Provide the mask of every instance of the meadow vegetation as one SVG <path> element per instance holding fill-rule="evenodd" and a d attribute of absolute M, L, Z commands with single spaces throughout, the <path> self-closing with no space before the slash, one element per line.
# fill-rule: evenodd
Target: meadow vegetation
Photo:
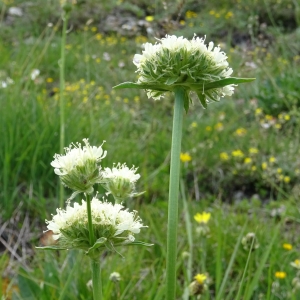
<path fill-rule="evenodd" d="M 300 4 L 293 0 L 259 0 L 195 1 L 156 1 L 149 5 L 149 1 L 103 1 L 87 0 L 77 2 L 70 15 L 66 47 L 66 82 L 65 87 L 66 111 L 66 146 L 87 137 L 93 145 L 99 145 L 105 140 L 103 147 L 109 153 L 103 162 L 103 168 L 118 162 L 126 162 L 128 166 L 135 165 L 141 175 L 137 189 L 146 193 L 128 202 L 127 206 L 138 211 L 143 221 L 149 228 L 142 233 L 142 240 L 155 244 L 152 248 L 127 247 L 120 252 L 125 258 L 105 252 L 102 258 L 104 299 L 164 299 L 164 285 L 166 250 L 167 199 L 173 106 L 173 98 L 168 96 L 158 101 L 149 100 L 143 90 L 111 90 L 119 82 L 136 80 L 135 67 L 132 60 L 135 53 L 142 53 L 142 43 L 152 42 L 168 33 L 192 38 L 194 34 L 220 45 L 225 52 L 235 77 L 255 77 L 256 81 L 237 87 L 234 95 L 217 103 L 210 104 L 205 111 L 196 100 L 184 118 L 182 150 L 182 170 L 178 256 L 177 299 L 189 299 L 188 287 L 196 274 L 205 274 L 206 278 L 201 299 L 235 300 L 242 299 L 300 299 L 300 240 L 299 236 L 300 158 L 299 152 L 300 106 Z M 43 220 L 50 219 L 59 203 L 59 182 L 50 166 L 54 153 L 59 153 L 59 66 L 62 22 L 59 0 L 41 1 L 2 0 L 0 4 L 0 170 L 0 242 L 1 296 L 6 299 L 92 299 L 89 267 L 83 254 L 73 251 L 55 253 L 36 251 L 34 247 L 47 242 L 41 232 L 47 228 Z M 193 217 L 204 212 L 210 213 L 210 218 L 200 221 Z M 121 281 L 109 277 L 114 272 L 121 274 Z M 22 9 L 20 15 L 11 13 L 14 6 Z M 119 24 L 114 17 L 123 21 Z M 100 195 L 106 191 L 99 189 Z"/>

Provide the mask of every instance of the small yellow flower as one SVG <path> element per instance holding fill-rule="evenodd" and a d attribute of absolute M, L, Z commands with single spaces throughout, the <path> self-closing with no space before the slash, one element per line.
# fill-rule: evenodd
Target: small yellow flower
<path fill-rule="evenodd" d="M 272 121 L 273 120 L 273 116 L 269 115 L 265 115 L 265 119 L 268 121 Z"/>
<path fill-rule="evenodd" d="M 232 151 L 232 156 L 235 157 L 240 158 L 244 157 L 244 153 L 240 150 L 239 149 L 237 150 Z"/>
<path fill-rule="evenodd" d="M 291 179 L 290 178 L 289 176 L 285 176 L 284 175 L 283 180 L 285 183 L 289 183 Z"/>
<path fill-rule="evenodd" d="M 294 268 L 300 269 L 300 259 L 296 259 L 294 262 L 291 262 L 291 266 L 296 267 Z"/>
<path fill-rule="evenodd" d="M 233 13 L 230 11 L 226 13 L 225 18 L 228 19 L 232 18 L 233 17 Z"/>
<path fill-rule="evenodd" d="M 217 130 L 220 131 L 221 131 L 225 128 L 224 127 L 222 123 L 220 122 L 218 123 L 213 127 Z"/>
<path fill-rule="evenodd" d="M 279 272 L 275 272 L 275 277 L 279 279 L 283 279 L 287 276 L 286 272 L 278 271 Z"/>
<path fill-rule="evenodd" d="M 54 81 L 52 77 L 51 79 L 50 77 L 46 79 L 47 84 L 48 83 L 52 83 Z"/>
<path fill-rule="evenodd" d="M 263 170 L 266 170 L 268 166 L 266 162 L 263 162 L 261 166 Z"/>
<path fill-rule="evenodd" d="M 190 128 L 195 128 L 199 125 L 195 122 L 192 122 L 190 126 L 192 127 Z"/>
<path fill-rule="evenodd" d="M 206 281 L 207 277 L 205 274 L 201 274 L 199 273 L 193 278 L 200 284 L 202 284 Z"/>
<path fill-rule="evenodd" d="M 238 128 L 235 132 L 234 134 L 237 136 L 244 136 L 247 132 L 248 131 L 244 128 Z"/>
<path fill-rule="evenodd" d="M 184 26 L 186 22 L 184 21 L 186 20 L 180 20 L 179 24 L 180 22 L 180 25 Z"/>
<path fill-rule="evenodd" d="M 269 162 L 272 163 L 276 162 L 276 158 L 273 156 L 272 155 L 269 159 Z"/>
<path fill-rule="evenodd" d="M 277 168 L 277 173 L 280 174 L 282 173 L 282 169 L 281 168 Z"/>
<path fill-rule="evenodd" d="M 212 131 L 212 127 L 210 126 L 206 126 L 205 130 L 208 131 Z"/>
<path fill-rule="evenodd" d="M 155 21 L 154 20 L 154 16 L 146 16 L 145 20 L 149 22 Z"/>
<path fill-rule="evenodd" d="M 201 224 L 207 224 L 210 219 L 211 215 L 210 213 L 204 212 L 202 213 L 197 213 L 194 217 L 195 221 Z"/>
<path fill-rule="evenodd" d="M 93 32 L 96 32 L 97 30 L 97 26 L 96 28 L 95 26 L 91 28 L 92 33 Z"/>
<path fill-rule="evenodd" d="M 282 125 L 278 123 L 276 123 L 275 126 L 276 129 L 281 129 L 282 127 Z"/>
<path fill-rule="evenodd" d="M 258 149 L 253 147 L 251 148 L 249 148 L 249 153 L 252 154 L 257 154 L 258 153 Z"/>
<path fill-rule="evenodd" d="M 250 164 L 252 161 L 253 160 L 249 157 L 246 157 L 244 160 L 245 165 L 246 164 Z"/>
<path fill-rule="evenodd" d="M 257 115 L 258 116 L 262 114 L 262 109 L 261 108 L 257 108 L 255 111 L 255 115 Z"/>
<path fill-rule="evenodd" d="M 196 18 L 197 17 L 197 13 L 189 10 L 185 13 L 185 15 L 187 19 Z"/>
<path fill-rule="evenodd" d="M 180 159 L 183 163 L 188 162 L 192 160 L 192 157 L 187 153 L 181 153 L 180 155 Z"/>
<path fill-rule="evenodd" d="M 252 171 L 256 171 L 257 169 L 257 167 L 256 166 L 252 166 L 251 169 Z"/>
<path fill-rule="evenodd" d="M 225 152 L 221 152 L 220 154 L 220 158 L 222 161 L 226 161 L 229 160 L 229 155 Z"/>
<path fill-rule="evenodd" d="M 285 243 L 282 245 L 284 249 L 289 251 L 292 250 L 293 246 L 292 245 L 288 243 Z"/>

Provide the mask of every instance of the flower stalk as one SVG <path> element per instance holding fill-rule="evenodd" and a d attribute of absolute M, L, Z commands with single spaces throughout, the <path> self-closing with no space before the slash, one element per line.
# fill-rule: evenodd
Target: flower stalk
<path fill-rule="evenodd" d="M 63 22 L 62 36 L 61 45 L 61 55 L 59 63 L 60 73 L 60 95 L 59 99 L 60 115 L 60 153 L 62 153 L 64 149 L 65 139 L 65 101 L 64 97 L 65 85 L 65 52 L 66 36 L 67 26 L 69 14 L 68 12 L 63 12 L 62 18 Z M 59 206 L 63 208 L 64 200 L 64 189 L 62 183 L 60 183 L 59 202 Z"/>
<path fill-rule="evenodd" d="M 172 300 L 176 299 L 176 268 L 177 246 L 178 209 L 179 186 L 180 174 L 180 156 L 181 148 L 182 130 L 184 106 L 185 89 L 179 87 L 175 89 L 175 100 L 173 122 L 171 151 L 170 174 L 169 191 L 168 214 L 167 246 L 167 268 L 166 279 L 167 283 L 166 292 L 166 300 Z"/>

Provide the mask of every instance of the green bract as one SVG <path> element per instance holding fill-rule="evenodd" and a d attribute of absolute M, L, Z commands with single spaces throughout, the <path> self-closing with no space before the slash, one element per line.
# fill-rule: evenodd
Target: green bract
<path fill-rule="evenodd" d="M 171 36 L 167 35 L 166 37 L 161 39 L 159 43 L 154 44 L 148 43 L 144 44 L 145 49 L 142 55 L 136 54 L 133 61 L 137 68 L 137 72 L 139 76 L 137 83 L 126 82 L 113 88 L 138 88 L 146 90 L 148 96 L 157 100 L 161 98 L 165 92 L 170 91 L 174 92 L 177 87 L 185 89 L 185 109 L 188 110 L 191 91 L 196 93 L 202 105 L 206 108 L 208 103 L 212 101 L 219 101 L 221 97 L 233 95 L 234 90 L 234 86 L 239 83 L 251 81 L 255 79 L 236 78 L 228 77 L 232 74 L 232 70 L 228 65 L 226 54 L 222 51 L 219 46 L 215 47 L 212 41 L 207 46 L 204 42 L 204 39 L 194 36 L 193 40 L 188 40 L 182 37 Z"/>

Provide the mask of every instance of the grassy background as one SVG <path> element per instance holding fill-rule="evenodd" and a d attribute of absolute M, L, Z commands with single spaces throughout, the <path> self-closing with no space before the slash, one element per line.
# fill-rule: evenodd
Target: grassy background
<path fill-rule="evenodd" d="M 71 13 L 66 49 L 66 145 L 89 136 L 91 144 L 99 145 L 106 139 L 107 158 L 103 162 L 104 167 L 120 162 L 138 166 L 141 177 L 137 190 L 146 190 L 145 194 L 127 205 L 138 210 L 149 228 L 141 234 L 141 239 L 156 244 L 152 249 L 124 249 L 125 260 L 108 255 L 103 260 L 106 299 L 164 299 L 163 288 L 165 253 L 165 226 L 173 100 L 171 95 L 156 103 L 148 99 L 143 91 L 130 90 L 112 91 L 112 86 L 124 81 L 134 81 L 136 77 L 132 56 L 142 51 L 141 44 L 147 41 L 155 42 L 154 36 L 161 37 L 167 33 L 191 38 L 195 33 L 222 46 L 237 77 L 257 77 L 255 82 L 237 87 L 234 96 L 211 105 L 204 111 L 197 101 L 185 117 L 182 151 L 190 154 L 193 160 L 181 166 L 189 211 L 180 209 L 181 223 L 179 230 L 178 299 L 182 296 L 191 279 L 197 273 L 208 272 L 211 279 L 205 298 L 234 299 L 238 294 L 238 282 L 245 270 L 246 283 L 241 285 L 241 299 L 298 299 L 292 281 L 298 273 L 289 263 L 298 258 L 299 240 L 297 234 L 299 219 L 297 204 L 300 194 L 299 121 L 300 14 L 298 1 L 202 1 L 200 5 L 195 1 L 156 1 L 150 5 L 145 1 L 87 1 L 80 1 Z M 53 155 L 59 151 L 59 68 L 61 29 L 59 1 L 37 1 L 33 2 L 6 0 L 1 2 L 0 58 L 0 163 L 1 237 L 12 244 L 18 240 L 18 229 L 23 228 L 26 215 L 30 221 L 28 227 L 31 234 L 26 240 L 26 249 L 38 244 L 39 235 L 45 227 L 43 220 L 51 216 L 58 204 L 58 180 L 50 166 Z M 2 293 L 7 295 L 13 291 L 14 299 L 59 299 L 59 292 L 63 291 L 62 299 L 89 299 L 90 295 L 86 284 L 90 278 L 89 268 L 80 268 L 87 260 L 75 252 L 64 254 L 35 252 L 25 257 L 21 269 L 17 263 L 11 272 L 4 272 Z M 239 244 L 239 237 L 246 220 L 244 233 L 256 232 L 261 246 L 251 256 L 246 270 L 248 254 Z M 211 211 L 210 235 L 205 238 L 198 236 L 193 215 L 204 210 Z M 129 18 L 134 23 L 133 29 L 120 31 L 120 26 L 108 29 L 107 15 Z M 6 271 L 12 264 L 11 251 L 4 247 L 0 260 L 0 264 Z M 119 271 L 123 279 L 117 286 L 109 281 L 109 273 Z M 24 11 L 21 17 L 9 15 L 9 8 L 18 6 Z M 192 271 L 188 267 L 185 252 L 193 253 Z M 187 227 L 193 232 L 193 245 L 187 245 Z M 287 277 L 281 280 L 275 277 L 275 271 L 286 271 Z M 34 80 L 30 79 L 33 69 L 38 69 L 41 74 Z M 287 251 L 281 245 L 287 242 L 293 244 L 293 250 Z M 15 233 L 5 230 L 12 222 L 16 223 Z M 140 30 L 134 31 L 138 20 L 145 22 Z M 234 258 L 232 267 L 228 269 L 230 257 Z M 15 251 L 22 257 L 22 249 L 17 247 Z M 279 235 L 275 235 L 277 224 L 280 224 Z M 16 219 L 16 209 L 21 202 L 21 206 Z M 226 284 L 221 295 L 223 279 Z"/>

